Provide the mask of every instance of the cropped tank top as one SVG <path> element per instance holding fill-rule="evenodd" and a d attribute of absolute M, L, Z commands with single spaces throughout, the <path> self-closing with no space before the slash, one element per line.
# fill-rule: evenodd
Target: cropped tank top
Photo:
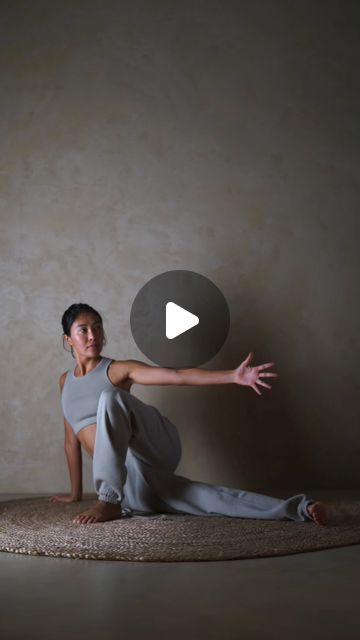
<path fill-rule="evenodd" d="M 90 424 L 96 423 L 98 401 L 101 393 L 105 389 L 118 388 L 109 379 L 107 375 L 107 369 L 113 359 L 105 357 L 102 357 L 97 366 L 84 376 L 76 377 L 74 373 L 76 366 L 76 361 L 71 369 L 68 370 L 61 396 L 61 403 L 64 416 L 72 427 L 75 433 L 84 427 Z"/>

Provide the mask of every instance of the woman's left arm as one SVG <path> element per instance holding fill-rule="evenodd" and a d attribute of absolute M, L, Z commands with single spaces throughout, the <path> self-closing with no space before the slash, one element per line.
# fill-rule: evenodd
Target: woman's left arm
<path fill-rule="evenodd" d="M 253 388 L 260 395 L 262 395 L 255 385 L 257 384 L 271 389 L 271 386 L 260 380 L 260 377 L 278 377 L 277 373 L 263 373 L 263 370 L 268 368 L 274 365 L 274 363 L 268 363 L 252 367 L 248 365 L 254 355 L 251 351 L 246 359 L 235 370 L 207 370 L 199 368 L 177 369 L 158 367 L 153 367 L 141 362 L 134 360 L 125 361 L 128 367 L 128 377 L 134 384 L 149 385 L 200 385 L 223 384 L 233 383 Z"/>

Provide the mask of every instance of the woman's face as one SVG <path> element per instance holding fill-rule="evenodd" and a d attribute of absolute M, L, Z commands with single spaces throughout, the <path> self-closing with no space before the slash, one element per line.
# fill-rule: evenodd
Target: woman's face
<path fill-rule="evenodd" d="M 103 346 L 104 334 L 102 324 L 98 317 L 90 313 L 81 313 L 75 320 L 72 325 L 70 331 L 70 335 L 71 339 L 68 342 L 78 354 L 85 355 L 89 357 L 94 357 L 100 354 Z"/>

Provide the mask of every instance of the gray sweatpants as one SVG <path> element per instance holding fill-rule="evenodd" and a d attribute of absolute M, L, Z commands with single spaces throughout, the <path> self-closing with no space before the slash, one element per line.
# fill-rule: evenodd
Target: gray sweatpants
<path fill-rule="evenodd" d="M 195 515 L 226 516 L 245 518 L 304 521 L 312 519 L 306 508 L 315 500 L 301 493 L 284 500 L 248 491 L 191 480 L 174 473 L 179 463 L 182 451 L 180 438 L 176 427 L 154 407 L 146 404 L 126 391 L 115 388 L 101 392 L 97 410 L 97 426 L 93 457 L 93 480 L 98 499 L 113 503 L 121 503 L 123 511 L 129 515 L 134 511 L 153 513 L 183 513 Z"/>

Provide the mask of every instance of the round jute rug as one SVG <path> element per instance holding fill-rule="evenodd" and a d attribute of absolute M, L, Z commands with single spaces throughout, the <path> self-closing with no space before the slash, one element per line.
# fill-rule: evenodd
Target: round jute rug
<path fill-rule="evenodd" d="M 78 524 L 72 522 L 73 518 L 95 501 L 93 495 L 75 503 L 52 503 L 47 497 L 25 498 L 0 502 L 0 550 L 15 553 L 81 559 L 162 562 L 226 560 L 285 555 L 351 545 L 360 544 L 360 501 L 330 503 L 335 514 L 328 526 L 320 526 L 310 521 L 302 522 L 234 518 L 221 516 L 195 516 L 183 514 L 146 514 L 135 511 L 132 516 L 102 523 Z"/>

